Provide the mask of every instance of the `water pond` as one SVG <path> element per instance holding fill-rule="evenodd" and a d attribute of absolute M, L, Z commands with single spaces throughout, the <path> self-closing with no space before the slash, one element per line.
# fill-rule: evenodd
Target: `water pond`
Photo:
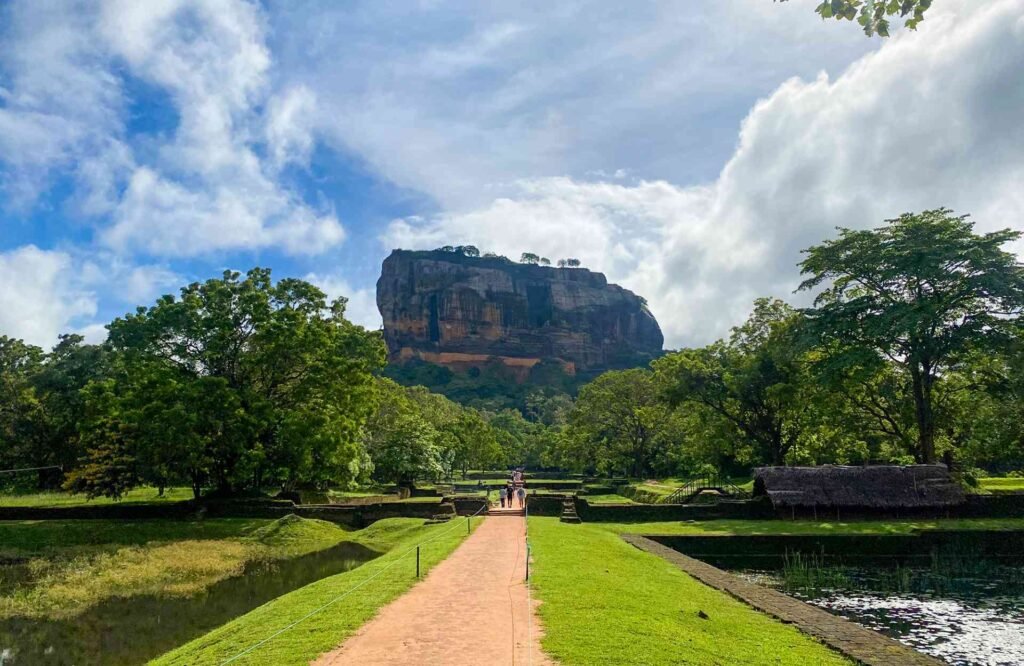
<path fill-rule="evenodd" d="M 252 563 L 242 575 L 214 584 L 202 594 L 186 598 L 147 596 L 110 599 L 69 620 L 54 621 L 17 618 L 0 620 L 0 666 L 63 666 L 76 664 L 131 666 L 142 664 L 219 626 L 281 595 L 326 577 L 350 570 L 376 557 L 378 553 L 357 544 L 344 543 L 333 548 L 290 560 Z M 0 564 L 0 588 L 16 585 L 25 579 L 24 567 L 16 563 Z"/>
<path fill-rule="evenodd" d="M 968 574 L 937 573 L 933 568 L 830 569 L 817 576 L 806 577 L 806 569 L 794 575 L 792 571 L 737 571 L 742 577 L 779 589 L 805 601 L 890 636 L 920 651 L 958 666 L 1024 664 L 1024 568 L 991 566 Z"/>

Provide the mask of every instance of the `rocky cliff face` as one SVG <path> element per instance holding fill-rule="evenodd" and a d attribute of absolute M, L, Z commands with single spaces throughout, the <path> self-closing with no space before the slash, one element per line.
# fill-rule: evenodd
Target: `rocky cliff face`
<path fill-rule="evenodd" d="M 661 353 L 663 338 L 659 325 L 640 297 L 607 281 L 604 275 L 580 268 L 555 268 L 518 264 L 503 258 L 472 258 L 448 252 L 395 250 L 384 262 L 377 288 L 377 304 L 383 318 L 385 337 L 392 363 L 418 359 L 447 366 L 472 367 L 499 360 L 506 366 L 528 374 L 533 365 L 543 360 L 558 360 L 568 372 L 630 366 L 643 363 Z"/>

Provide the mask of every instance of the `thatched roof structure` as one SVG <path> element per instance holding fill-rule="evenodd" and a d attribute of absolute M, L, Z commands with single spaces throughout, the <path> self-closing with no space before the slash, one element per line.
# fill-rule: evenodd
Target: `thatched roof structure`
<path fill-rule="evenodd" d="M 940 508 L 962 504 L 966 499 L 960 485 L 950 477 L 945 465 L 917 465 L 837 466 L 827 465 L 815 467 L 763 467 L 755 470 L 754 497 L 768 495 L 775 508 L 846 508 L 869 509 L 909 509 Z"/>

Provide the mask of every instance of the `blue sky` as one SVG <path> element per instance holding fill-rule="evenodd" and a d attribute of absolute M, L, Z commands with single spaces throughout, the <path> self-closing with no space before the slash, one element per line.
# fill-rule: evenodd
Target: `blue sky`
<path fill-rule="evenodd" d="M 710 341 L 741 320 L 757 295 L 794 298 L 799 250 L 830 235 L 835 226 L 868 227 L 902 212 L 945 205 L 974 215 L 980 229 L 1024 226 L 1024 66 L 1024 0 L 937 0 L 922 28 L 885 40 L 864 38 L 855 25 L 819 21 L 812 0 L 695 0 L 691 2 L 369 2 L 184 0 L 81 2 L 70 0 L 5 0 L 0 5 L 0 332 L 49 346 L 59 332 L 78 331 L 101 340 L 104 322 L 191 281 L 261 264 L 282 276 L 307 277 L 333 295 L 348 295 L 353 320 L 377 327 L 373 290 L 381 261 L 391 248 L 470 243 L 513 256 L 531 250 L 553 258 L 572 256 L 648 298 L 671 347 Z"/>

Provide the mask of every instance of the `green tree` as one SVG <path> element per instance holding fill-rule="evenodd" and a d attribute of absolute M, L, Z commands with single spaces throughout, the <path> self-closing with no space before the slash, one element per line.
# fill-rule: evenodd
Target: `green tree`
<path fill-rule="evenodd" d="M 44 356 L 42 349 L 5 336 L 0 336 L 0 469 L 9 469 L 40 466 L 35 462 L 49 440 L 45 425 L 45 416 L 33 382 L 42 368 Z"/>
<path fill-rule="evenodd" d="M 905 371 L 910 379 L 917 426 L 917 458 L 923 462 L 936 462 L 934 394 L 942 373 L 970 350 L 999 348 L 1007 342 L 1011 325 L 1024 307 L 1024 267 L 1001 246 L 1019 238 L 1021 233 L 1007 230 L 977 235 L 966 216 L 955 216 L 946 208 L 915 214 L 905 214 L 874 230 L 840 229 L 839 238 L 808 249 L 801 265 L 802 273 L 809 276 L 800 286 L 801 291 L 824 287 L 815 300 L 815 307 L 805 311 L 812 331 L 824 347 L 834 351 L 829 362 L 834 366 L 864 366 L 886 360 Z"/>
<path fill-rule="evenodd" d="M 759 298 L 747 323 L 733 329 L 729 341 L 719 341 L 703 348 L 685 349 L 657 360 L 653 364 L 663 395 L 671 405 L 702 409 L 710 418 L 723 420 L 758 451 L 753 462 L 764 461 L 777 465 L 784 464 L 787 454 L 797 443 L 805 428 L 807 402 L 801 399 L 801 391 L 807 388 L 806 369 L 801 351 L 795 343 L 795 329 L 800 323 L 800 316 L 782 301 Z"/>
<path fill-rule="evenodd" d="M 124 443 L 119 449 L 136 456 L 136 478 L 188 478 L 197 492 L 206 484 L 227 495 L 276 483 L 285 488 L 307 483 L 342 482 L 359 473 L 359 434 L 373 406 L 372 374 L 384 365 L 384 349 L 379 333 L 366 331 L 344 319 L 344 298 L 328 304 L 323 293 L 313 285 L 291 278 L 272 283 L 269 270 L 253 269 L 245 277 L 230 271 L 220 278 L 182 288 L 180 300 L 170 296 L 111 323 L 108 343 L 118 357 L 117 382 L 109 388 L 110 408 L 92 404 L 97 417 L 87 421 L 82 437 L 90 442 L 89 465 L 103 465 L 104 437 L 114 430 L 106 422 L 115 423 Z M 116 484 L 105 490 L 94 485 L 94 492 L 117 492 Z M 90 423 L 100 423 L 99 433 L 90 431 Z"/>
<path fill-rule="evenodd" d="M 566 266 L 572 268 L 576 268 L 581 266 L 581 260 L 574 258 L 567 258 L 566 261 Z"/>
<path fill-rule="evenodd" d="M 536 265 L 540 262 L 540 257 L 536 254 L 528 252 L 525 252 L 521 254 L 520 263 Z"/>
<path fill-rule="evenodd" d="M 896 17 L 903 18 L 905 26 L 910 29 L 915 29 L 924 18 L 924 14 L 932 6 L 932 0 L 824 0 L 814 10 L 824 19 L 858 21 L 867 36 L 880 35 L 889 37 L 890 19 Z"/>
<path fill-rule="evenodd" d="M 438 478 L 444 472 L 443 453 L 439 445 L 440 435 L 423 413 L 418 402 L 410 396 L 416 391 L 427 392 L 423 389 L 412 389 L 401 386 L 388 379 L 380 379 L 377 383 L 378 395 L 377 404 L 363 431 L 363 441 L 373 463 L 373 476 L 381 481 L 394 482 L 403 486 L 412 486 L 418 478 Z"/>
<path fill-rule="evenodd" d="M 666 427 L 671 423 L 670 409 L 660 400 L 651 370 L 638 368 L 627 370 L 606 372 L 581 388 L 574 408 L 569 416 L 570 432 L 565 434 L 573 456 L 578 456 L 580 446 L 593 449 L 592 458 L 600 470 L 606 472 L 627 472 L 634 477 L 646 476 L 654 471 L 656 461 L 667 437 Z M 592 456 L 584 456 L 580 460 L 585 461 Z"/>
<path fill-rule="evenodd" d="M 46 432 L 44 448 L 34 455 L 35 465 L 58 465 L 66 469 L 73 467 L 83 451 L 80 446 L 78 428 L 84 412 L 84 398 L 81 391 L 91 382 L 103 378 L 107 372 L 107 352 L 103 346 L 86 344 L 82 335 L 60 335 L 58 343 L 46 357 L 32 381 L 42 408 Z"/>

